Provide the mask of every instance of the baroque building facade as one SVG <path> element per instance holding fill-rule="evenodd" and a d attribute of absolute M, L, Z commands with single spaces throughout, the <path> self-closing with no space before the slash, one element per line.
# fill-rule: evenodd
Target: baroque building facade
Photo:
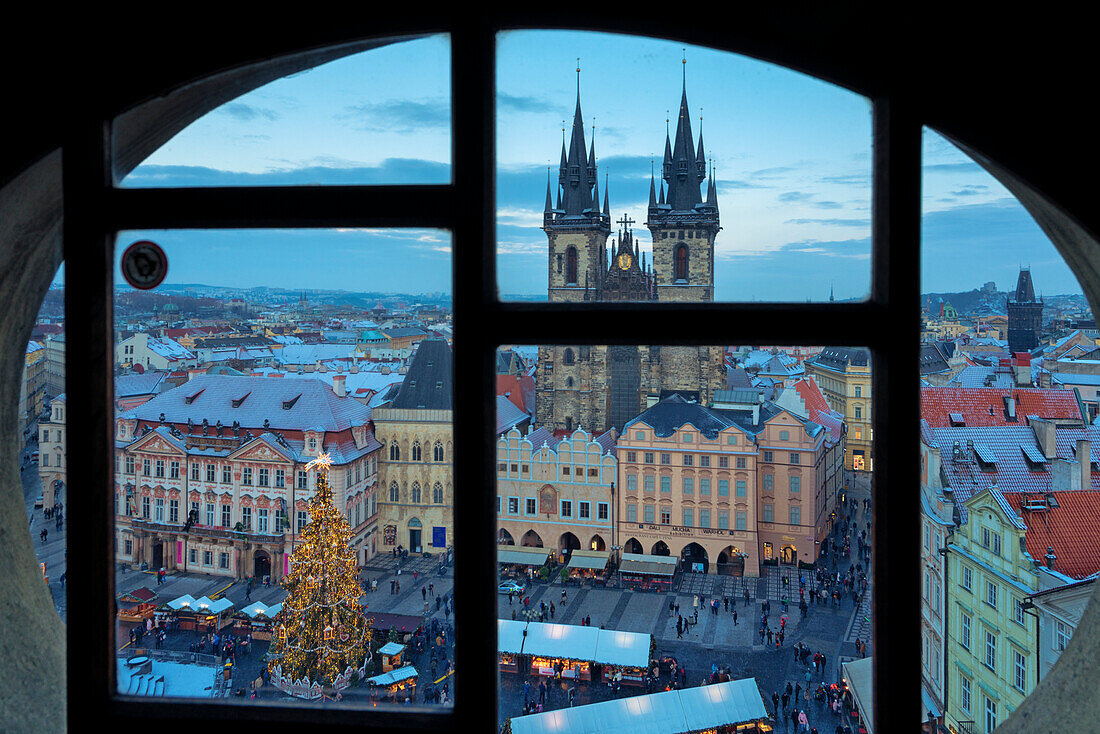
<path fill-rule="evenodd" d="M 563 139 L 557 187 L 548 180 L 543 228 L 548 238 L 548 301 L 553 302 L 621 301 L 710 302 L 714 301 L 714 240 L 720 228 L 715 181 L 709 177 L 706 199 L 701 198 L 700 185 L 709 176 L 701 132 L 696 147 L 690 124 L 685 82 L 674 141 L 667 132 L 659 196 L 652 176 L 647 223 L 652 239 L 652 257 L 648 262 L 629 226 L 634 222 L 625 216 L 620 221 L 619 241 L 608 250 L 607 241 L 612 229 L 607 183 L 601 210 L 594 139 L 586 151 L 579 92 L 569 145 Z M 536 398 L 536 424 L 567 433 L 581 427 L 599 434 L 611 428 L 621 431 L 625 423 L 670 390 L 691 390 L 705 403 L 726 384 L 723 348 L 717 347 L 601 346 L 540 346 Z"/>

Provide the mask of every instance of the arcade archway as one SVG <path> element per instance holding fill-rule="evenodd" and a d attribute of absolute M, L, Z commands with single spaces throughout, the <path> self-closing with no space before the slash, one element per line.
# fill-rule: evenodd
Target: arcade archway
<path fill-rule="evenodd" d="M 582 548 L 579 540 L 572 532 L 566 532 L 561 535 L 559 539 L 559 550 L 563 557 L 563 560 L 567 560 L 573 551 Z"/>
<path fill-rule="evenodd" d="M 685 546 L 681 552 L 680 556 L 683 569 L 688 571 L 708 573 L 709 569 L 709 560 L 708 555 L 703 547 L 697 543 L 693 542 Z"/>
<path fill-rule="evenodd" d="M 606 544 L 602 537 L 598 533 L 591 538 L 588 544 L 588 549 L 598 551 L 602 551 L 606 550 Z"/>
<path fill-rule="evenodd" d="M 253 562 L 254 566 L 253 571 L 253 576 L 257 581 L 262 582 L 265 576 L 271 575 L 271 559 L 269 554 L 261 549 L 254 551 Z"/>
<path fill-rule="evenodd" d="M 720 551 L 717 561 L 716 568 L 716 573 L 720 575 L 743 576 L 745 565 L 745 556 L 741 549 L 731 545 Z"/>
<path fill-rule="evenodd" d="M 644 554 L 644 548 L 638 540 L 634 538 L 630 538 L 623 546 L 623 552 L 631 554 Z"/>
<path fill-rule="evenodd" d="M 794 565 L 797 561 L 797 548 L 792 545 L 784 545 L 780 552 L 780 563 L 784 565 Z"/>
<path fill-rule="evenodd" d="M 521 545 L 527 547 L 543 547 L 543 542 L 540 536 L 533 530 L 529 530 L 522 536 Z"/>
<path fill-rule="evenodd" d="M 513 536 L 505 528 L 500 528 L 498 535 L 498 544 L 505 545 L 516 545 Z"/>
<path fill-rule="evenodd" d="M 650 552 L 651 555 L 666 556 L 671 555 L 668 545 L 663 541 L 658 541 L 652 548 Z"/>

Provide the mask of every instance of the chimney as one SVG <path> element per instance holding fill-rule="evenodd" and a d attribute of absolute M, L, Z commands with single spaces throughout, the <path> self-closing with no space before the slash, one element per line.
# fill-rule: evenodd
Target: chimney
<path fill-rule="evenodd" d="M 1044 456 L 1049 460 L 1055 459 L 1056 453 L 1055 430 L 1055 424 L 1049 420 L 1035 417 L 1031 419 L 1030 422 L 1036 437 L 1037 442 Z"/>
<path fill-rule="evenodd" d="M 190 381 L 199 375 L 203 374 L 206 371 L 202 369 L 187 369 L 187 380 Z"/>
<path fill-rule="evenodd" d="M 1080 489 L 1085 490 L 1091 489 L 1091 448 L 1089 440 L 1079 439 L 1076 445 L 1076 458 L 1079 463 L 1080 473 Z"/>
<path fill-rule="evenodd" d="M 1075 491 L 1081 489 L 1080 483 L 1082 472 L 1079 467 L 1074 467 L 1075 461 L 1066 459 L 1056 458 L 1051 460 L 1051 468 L 1052 480 L 1051 489 L 1055 491 Z"/>
<path fill-rule="evenodd" d="M 346 375 L 342 374 L 338 374 L 333 376 L 333 390 L 336 395 L 342 398 L 347 396 L 346 388 Z"/>

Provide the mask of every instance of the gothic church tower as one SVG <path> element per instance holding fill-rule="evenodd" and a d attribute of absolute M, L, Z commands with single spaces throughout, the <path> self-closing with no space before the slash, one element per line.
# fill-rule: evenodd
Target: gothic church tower
<path fill-rule="evenodd" d="M 659 197 L 651 180 L 647 227 L 652 233 L 653 267 L 657 282 L 658 300 L 680 302 L 712 302 L 714 298 L 714 240 L 720 228 L 716 189 L 713 174 L 708 178 L 702 131 L 695 147 L 692 133 L 686 91 L 686 59 L 684 82 L 674 141 L 670 140 L 667 129 Z M 701 198 L 700 184 L 708 180 L 706 201 Z"/>

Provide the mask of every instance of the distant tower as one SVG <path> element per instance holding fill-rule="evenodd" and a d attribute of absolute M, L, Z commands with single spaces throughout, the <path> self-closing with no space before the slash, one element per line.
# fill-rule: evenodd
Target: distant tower
<path fill-rule="evenodd" d="M 543 228 L 549 239 L 549 257 L 548 298 L 549 302 L 596 300 L 607 269 L 606 256 L 606 243 L 611 231 L 610 212 L 600 210 L 597 170 L 593 140 L 590 149 L 586 148 L 580 100 L 579 65 L 578 61 L 577 100 L 572 130 L 568 148 L 563 137 L 557 187 L 552 187 L 548 176 Z M 557 188 L 557 201 L 552 201 L 552 188 Z"/>
<path fill-rule="evenodd" d="M 1037 347 L 1042 329 L 1043 300 L 1036 300 L 1029 268 L 1021 268 L 1015 293 L 1011 294 L 1006 303 L 1008 314 L 1008 347 L 1010 352 L 1029 352 Z"/>
<path fill-rule="evenodd" d="M 697 302 L 712 302 L 714 298 L 714 240 L 720 228 L 716 189 L 712 170 L 709 180 L 701 130 L 696 147 L 692 136 L 689 110 L 686 94 L 686 62 L 685 58 L 684 84 L 674 140 L 669 140 L 667 128 L 659 198 L 655 194 L 652 179 L 647 224 L 652 234 L 653 265 L 659 301 Z M 708 179 L 706 201 L 700 196 L 700 184 Z"/>

